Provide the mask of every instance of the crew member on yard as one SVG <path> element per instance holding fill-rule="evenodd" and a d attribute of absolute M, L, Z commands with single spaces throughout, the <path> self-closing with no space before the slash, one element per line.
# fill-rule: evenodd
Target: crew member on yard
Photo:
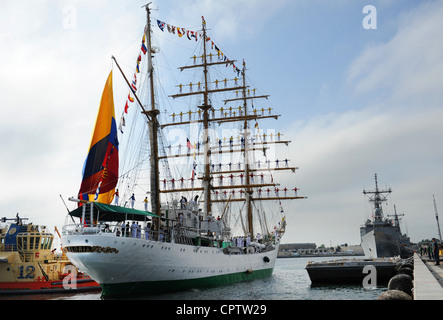
<path fill-rule="evenodd" d="M 131 201 L 131 208 L 134 209 L 135 200 L 135 196 L 134 193 L 133 193 L 130 199 Z"/>
<path fill-rule="evenodd" d="M 118 206 L 119 198 L 119 192 L 117 188 L 114 194 L 114 203 L 117 207 Z"/>
<path fill-rule="evenodd" d="M 146 196 L 143 202 L 144 202 L 144 207 L 145 211 L 148 211 L 148 200 Z"/>

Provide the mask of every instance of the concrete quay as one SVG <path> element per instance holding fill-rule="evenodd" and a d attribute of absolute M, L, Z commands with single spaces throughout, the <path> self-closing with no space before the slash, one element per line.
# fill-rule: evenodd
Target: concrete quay
<path fill-rule="evenodd" d="M 441 261 L 439 265 L 435 265 L 434 261 L 429 260 L 427 256 L 420 257 L 416 252 L 414 255 L 414 300 L 443 300 L 443 266 Z"/>

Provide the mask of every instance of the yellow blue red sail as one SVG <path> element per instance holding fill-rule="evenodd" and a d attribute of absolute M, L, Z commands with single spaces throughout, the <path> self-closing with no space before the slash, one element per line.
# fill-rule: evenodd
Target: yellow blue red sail
<path fill-rule="evenodd" d="M 79 193 L 79 199 L 110 204 L 114 196 L 114 192 L 118 181 L 118 171 L 119 163 L 117 129 L 115 117 L 112 80 L 112 70 L 106 83 L 101 99 L 100 106 L 97 117 L 95 128 L 93 133 L 88 155 L 85 162 L 83 170 L 83 178 Z"/>

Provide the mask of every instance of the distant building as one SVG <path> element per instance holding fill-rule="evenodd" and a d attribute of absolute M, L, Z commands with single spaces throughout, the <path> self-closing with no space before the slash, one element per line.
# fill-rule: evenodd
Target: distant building
<path fill-rule="evenodd" d="M 284 256 L 288 256 L 307 255 L 318 254 L 319 252 L 316 244 L 314 243 L 293 243 L 289 244 L 281 244 L 279 250 L 279 255 L 280 257 Z"/>
<path fill-rule="evenodd" d="M 364 255 L 364 252 L 361 246 L 359 245 L 349 245 L 347 246 L 342 246 L 342 252 L 353 253 L 360 255 Z"/>
<path fill-rule="evenodd" d="M 361 246 L 341 246 L 338 251 L 337 248 L 325 247 L 319 247 L 314 243 L 293 243 L 289 244 L 281 244 L 279 250 L 279 257 L 293 257 L 298 256 L 333 255 L 339 254 L 342 255 L 362 255 L 363 253 Z"/>

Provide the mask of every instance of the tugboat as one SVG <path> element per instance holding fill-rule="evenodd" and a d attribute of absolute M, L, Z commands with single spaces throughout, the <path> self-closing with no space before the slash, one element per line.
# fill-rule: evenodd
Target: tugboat
<path fill-rule="evenodd" d="M 30 294 L 90 291 L 95 290 L 101 290 L 100 286 L 88 276 L 78 271 L 76 267 L 71 264 L 64 252 L 60 255 L 56 254 L 52 247 L 54 235 L 48 232 L 45 226 L 40 226 L 29 223 L 24 223 L 25 218 L 20 218 L 18 214 L 16 218 L 10 219 L 2 218 L 1 222 L 13 221 L 0 228 L 0 295 L 7 294 Z"/>
<path fill-rule="evenodd" d="M 376 188 L 372 191 L 363 190 L 363 194 L 368 195 L 369 201 L 374 203 L 374 209 L 371 221 L 369 218 L 364 225 L 360 228 L 360 232 L 363 248 L 367 247 L 372 248 L 370 253 L 365 252 L 365 254 L 375 258 L 392 257 L 399 256 L 403 259 L 411 257 L 414 252 L 412 248 L 410 248 L 411 245 L 409 237 L 401 232 L 399 221 L 399 216 L 395 209 L 395 214 L 386 218 L 384 216 L 381 204 L 387 200 L 387 195 L 393 191 L 390 188 L 385 190 L 380 190 L 378 186 L 377 174 L 375 174 L 375 182 Z M 375 247 L 373 244 L 369 244 L 366 242 L 375 242 Z M 393 217 L 395 219 L 389 219 L 389 217 Z"/>

